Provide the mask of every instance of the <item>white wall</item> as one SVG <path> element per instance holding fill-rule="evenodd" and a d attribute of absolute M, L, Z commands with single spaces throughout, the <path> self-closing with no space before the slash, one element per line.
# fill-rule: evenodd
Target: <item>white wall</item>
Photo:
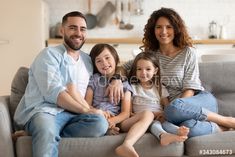
<path fill-rule="evenodd" d="M 143 31 L 142 31 L 150 14 L 161 7 L 167 7 L 174 8 L 183 18 L 187 26 L 192 37 L 207 38 L 208 36 L 208 30 L 209 22 L 215 20 L 219 24 L 223 23 L 223 21 L 227 21 L 227 30 L 228 38 L 233 39 L 235 38 L 235 4 L 235 0 L 143 0 L 144 15 L 139 16 L 133 15 L 131 22 L 135 25 L 134 29 L 130 31 L 124 30 L 120 30 L 110 21 L 107 27 L 103 28 L 96 28 L 88 32 L 89 37 L 111 37 L 130 37 L 142 37 Z M 69 1 L 61 0 L 44 0 L 49 4 L 51 13 L 50 20 L 51 26 L 55 25 L 58 21 L 60 21 L 63 15 L 68 12 L 74 10 L 78 10 L 82 12 L 87 13 L 87 0 L 67 0 Z M 92 6 L 92 13 L 95 14 L 102 8 L 107 1 L 103 0 L 90 0 L 94 3 Z M 115 0 L 110 0 L 114 4 Z M 128 0 L 122 0 L 126 3 Z M 130 0 L 133 2 L 134 0 Z"/>
<path fill-rule="evenodd" d="M 0 44 L 0 95 L 5 95 L 10 93 L 10 85 L 14 75 L 17 70 L 20 66 L 29 66 L 35 57 L 44 46 L 43 36 L 41 22 L 41 14 L 42 4 L 40 0 L 19 0 L 21 1 L 13 0 L 0 0 L 0 22 L 1 20 L 0 29 L 0 40 L 7 42 Z"/>

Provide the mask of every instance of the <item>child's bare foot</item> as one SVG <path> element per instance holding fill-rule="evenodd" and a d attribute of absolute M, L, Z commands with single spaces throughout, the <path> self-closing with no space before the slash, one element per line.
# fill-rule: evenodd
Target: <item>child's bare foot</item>
<path fill-rule="evenodd" d="M 118 156 L 125 157 L 139 157 L 139 156 L 132 145 L 124 144 L 121 145 L 115 149 L 115 151 Z"/>
<path fill-rule="evenodd" d="M 20 131 L 15 131 L 12 135 L 13 142 L 14 141 L 16 141 L 18 137 L 23 136 L 27 136 L 28 135 L 26 131 L 22 130 L 18 130 Z"/>
<path fill-rule="evenodd" d="M 162 133 L 160 137 L 160 144 L 164 146 L 168 145 L 174 142 L 181 142 L 185 141 L 188 137 L 189 136 L 181 136 L 168 133 Z"/>
<path fill-rule="evenodd" d="M 184 126 L 180 126 L 177 132 L 178 135 L 181 136 L 188 136 L 189 130 L 189 128 Z"/>

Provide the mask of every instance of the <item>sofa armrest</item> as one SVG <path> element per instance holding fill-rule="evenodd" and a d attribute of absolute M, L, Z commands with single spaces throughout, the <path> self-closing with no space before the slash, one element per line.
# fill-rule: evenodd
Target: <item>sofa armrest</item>
<path fill-rule="evenodd" d="M 11 118 L 9 112 L 9 107 L 8 109 L 9 103 L 9 96 L 0 96 L 0 156 L 9 157 L 14 157 L 14 148 L 12 138 L 11 136 L 12 130 Z"/>

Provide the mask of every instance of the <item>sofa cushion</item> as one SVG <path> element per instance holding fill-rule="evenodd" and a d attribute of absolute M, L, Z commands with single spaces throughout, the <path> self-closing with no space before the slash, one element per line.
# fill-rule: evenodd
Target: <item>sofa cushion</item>
<path fill-rule="evenodd" d="M 214 134 L 201 136 L 193 137 L 186 140 L 185 145 L 185 155 L 190 156 L 212 156 L 210 155 L 217 156 L 225 156 L 223 155 L 230 156 L 234 156 L 235 154 L 235 131 L 225 131 L 227 132 L 222 132 Z"/>
<path fill-rule="evenodd" d="M 9 106 L 11 117 L 13 117 L 16 108 L 25 92 L 26 87 L 28 82 L 28 73 L 29 69 L 25 67 L 20 67 L 14 77 L 11 86 L 10 102 L 10 106 Z"/>
<path fill-rule="evenodd" d="M 118 135 L 112 136 L 106 136 L 95 138 L 62 138 L 59 145 L 59 156 L 62 157 L 115 157 L 119 157 L 115 153 L 114 149 L 122 143 L 126 135 L 127 134 L 123 133 Z M 167 157 L 183 156 L 184 152 L 184 146 L 183 142 L 173 143 L 167 146 L 161 146 L 158 139 L 150 133 L 146 133 L 145 135 L 140 138 L 134 146 L 140 157 L 144 157 L 169 156 Z M 17 157 L 31 157 L 32 150 L 31 143 L 31 137 L 27 136 L 22 136 L 17 140 L 16 147 L 16 151 Z"/>
<path fill-rule="evenodd" d="M 234 101 L 235 95 L 235 84 L 234 80 L 235 76 L 235 62 L 209 62 L 207 63 L 201 63 L 199 64 L 200 74 L 200 78 L 204 87 L 209 91 L 217 98 L 218 104 L 218 109 L 220 114 L 228 116 L 232 116 L 235 117 L 235 105 Z"/>

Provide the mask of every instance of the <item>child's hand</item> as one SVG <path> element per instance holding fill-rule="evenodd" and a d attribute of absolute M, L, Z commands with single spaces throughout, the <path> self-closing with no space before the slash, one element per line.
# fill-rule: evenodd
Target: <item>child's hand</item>
<path fill-rule="evenodd" d="M 102 111 L 103 113 L 103 114 L 107 120 L 111 117 L 111 114 L 110 113 L 106 111 Z"/>
<path fill-rule="evenodd" d="M 118 135 L 120 130 L 120 128 L 118 127 L 112 127 L 114 128 L 109 128 L 106 134 L 109 135 Z"/>
<path fill-rule="evenodd" d="M 161 123 L 165 121 L 164 113 L 160 111 L 161 112 L 154 112 L 155 119 L 161 122 Z"/>
<path fill-rule="evenodd" d="M 108 119 L 109 127 L 109 128 L 113 128 L 116 127 L 116 122 L 115 124 L 112 120 Z"/>

